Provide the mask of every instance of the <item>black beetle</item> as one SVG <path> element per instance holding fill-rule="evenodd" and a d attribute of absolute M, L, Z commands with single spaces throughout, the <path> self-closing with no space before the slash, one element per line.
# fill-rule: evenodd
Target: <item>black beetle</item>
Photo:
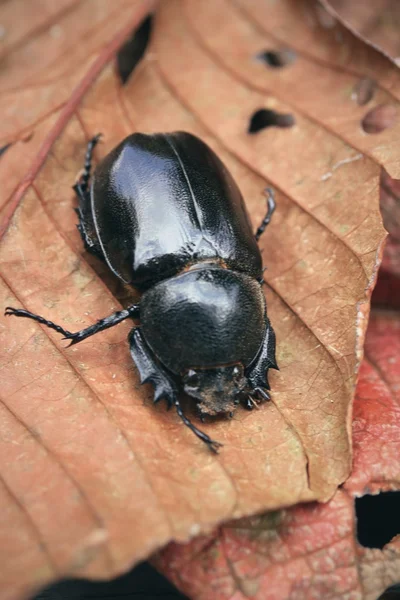
<path fill-rule="evenodd" d="M 133 329 L 129 336 L 130 351 L 143 383 L 151 382 L 154 387 L 154 403 L 165 397 L 169 406 L 174 405 L 183 422 L 215 452 L 220 445 L 192 424 L 183 413 L 178 396 L 180 388 L 196 400 L 200 416 L 231 413 L 242 399 L 249 410 L 255 405 L 255 399 L 269 399 L 268 368 L 277 368 L 275 357 L 275 335 L 267 317 L 266 305 L 262 289 L 262 261 L 257 242 L 269 222 L 275 207 L 272 191 L 268 190 L 268 211 L 257 232 L 253 234 L 241 194 L 231 175 L 213 151 L 197 137 L 185 132 L 149 135 L 137 133 L 129 136 L 99 163 L 89 183 L 93 150 L 100 136 L 95 137 L 88 143 L 83 174 L 74 188 L 79 200 L 79 230 L 86 249 L 101 258 L 121 280 L 142 292 L 140 303 L 117 312 L 74 334 L 30 311 L 8 307 L 5 314 L 31 318 L 61 333 L 75 344 L 128 318 L 140 319 L 140 326 Z"/>

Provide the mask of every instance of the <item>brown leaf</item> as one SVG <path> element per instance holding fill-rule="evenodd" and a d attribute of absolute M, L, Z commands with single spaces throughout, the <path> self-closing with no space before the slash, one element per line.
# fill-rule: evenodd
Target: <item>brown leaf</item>
<path fill-rule="evenodd" d="M 1 158 L 3 180 L 9 170 L 19 183 L 11 197 L 5 196 L 1 223 L 6 230 L 1 247 L 2 305 L 22 306 L 76 330 L 115 310 L 117 287 L 105 269 L 84 253 L 77 229 L 71 185 L 82 167 L 86 139 L 101 130 L 105 135 L 97 159 L 129 133 L 183 129 L 198 134 L 218 152 L 240 184 L 255 227 L 265 212 L 262 190 L 268 182 L 277 189 L 278 210 L 262 244 L 266 272 L 268 309 L 277 334 L 280 372 L 272 374 L 273 401 L 250 413 L 239 410 L 231 421 L 220 420 L 204 427 L 225 446 L 218 457 L 212 456 L 174 416 L 151 404 L 152 389 L 141 388 L 126 345 L 127 323 L 68 350 L 56 334 L 24 320 L 3 320 L 1 349 L 3 432 L 0 436 L 1 468 L 5 509 L 1 515 L 3 580 L 0 585 L 8 598 L 29 587 L 63 574 L 105 578 L 121 571 L 172 539 L 182 541 L 209 530 L 222 521 L 315 499 L 328 500 L 349 473 L 350 455 L 348 435 L 351 403 L 379 249 L 384 235 L 378 209 L 379 166 L 383 163 L 393 177 L 398 171 L 398 123 L 376 136 L 366 136 L 359 125 L 364 111 L 350 96 L 361 75 L 378 81 L 375 103 L 391 100 L 397 107 L 398 86 L 392 65 L 350 36 L 341 41 L 340 62 L 328 32 L 319 33 L 309 4 L 285 1 L 268 8 L 255 0 L 205 3 L 175 0 L 160 4 L 147 57 L 123 87 L 110 57 L 142 17 L 151 3 L 118 1 L 111 6 L 118 21 L 111 36 L 102 32 L 99 43 L 73 59 L 64 73 L 61 55 L 56 62 L 57 80 L 48 64 L 25 100 L 34 118 L 21 117 L 3 140 L 14 142 L 31 129 L 33 138 L 13 144 Z M 251 136 L 246 133 L 252 116 L 258 109 L 293 117 L 293 127 L 270 126 Z M 273 70 L 256 58 L 264 50 L 283 48 L 296 53 L 296 60 Z M 48 55 L 48 41 L 31 34 L 18 45 Z M 7 98 L 16 115 L 23 111 L 20 92 Z M 41 97 L 58 97 L 47 105 L 48 116 L 36 107 Z M 79 38 L 71 26 L 69 48 L 72 55 Z M 28 171 L 24 161 L 29 152 L 37 158 Z M 23 556 L 21 571 L 16 557 Z"/>
<path fill-rule="evenodd" d="M 381 549 L 362 546 L 357 540 L 354 497 L 390 490 L 400 490 L 400 325 L 399 312 L 394 316 L 378 313 L 372 317 L 366 337 L 366 357 L 361 368 L 354 406 L 353 436 L 354 452 L 353 471 L 351 477 L 327 505 L 313 503 L 230 523 L 207 537 L 199 538 L 186 545 L 171 544 L 154 559 L 156 566 L 193 600 L 244 600 L 250 596 L 253 600 L 302 600 L 328 598 L 335 600 L 374 600 L 389 586 L 400 582 L 400 534 L 395 537 Z M 376 528 L 376 522 L 383 519 L 382 513 L 371 512 L 369 516 L 371 530 Z"/>
<path fill-rule="evenodd" d="M 361 125 L 364 131 L 369 134 L 373 133 L 374 134 L 380 133 L 386 129 L 393 127 L 397 118 L 397 108 L 391 104 L 380 104 L 367 113 L 362 120 Z"/>
<path fill-rule="evenodd" d="M 0 194 L 0 209 L 12 199 L 11 206 L 6 208 L 6 215 L 14 210 L 17 202 L 42 165 L 53 143 L 73 114 L 82 98 L 104 66 L 110 61 L 116 50 L 154 4 L 153 0 L 120 0 L 116 3 L 111 3 L 106 0 L 87 0 L 81 2 L 74 0 L 61 0 L 56 3 L 45 3 L 38 10 L 36 5 L 28 0 L 17 0 L 1 6 L 2 45 L 0 56 L 3 64 L 0 73 L 0 107 L 3 118 L 0 134 L 0 148 L 10 146 L 0 162 L 0 176 L 2 183 Z"/>
<path fill-rule="evenodd" d="M 400 57 L 400 43 L 399 38 L 400 16 L 400 7 L 397 0 L 374 0 L 374 2 L 353 0 L 330 0 L 325 3 L 331 6 L 337 13 L 340 18 L 345 22 L 366 41 L 381 49 L 385 54 L 397 61 Z"/>

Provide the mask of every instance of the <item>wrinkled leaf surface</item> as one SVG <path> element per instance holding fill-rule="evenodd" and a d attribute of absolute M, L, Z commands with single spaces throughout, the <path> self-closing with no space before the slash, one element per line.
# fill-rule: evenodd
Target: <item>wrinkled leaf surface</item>
<path fill-rule="evenodd" d="M 393 539 L 381 549 L 364 547 L 357 541 L 355 509 L 355 498 L 363 495 L 391 491 L 400 492 L 400 324 L 399 313 L 393 315 L 378 312 L 372 316 L 367 333 L 364 360 L 361 367 L 354 405 L 353 437 L 354 451 L 353 471 L 351 477 L 326 505 L 313 503 L 234 522 L 221 528 L 212 535 L 200 538 L 185 546 L 171 545 L 158 555 L 154 563 L 183 591 L 195 600 L 209 599 L 222 600 L 297 600 L 328 597 L 334 600 L 376 600 L 389 586 L 400 582 L 400 535 L 395 536 L 398 521 L 393 513 Z M 384 516 L 372 511 L 366 518 L 370 519 L 372 530 Z"/>
<path fill-rule="evenodd" d="M 193 0 L 171 0 L 158 5 L 151 42 L 144 60 L 123 87 L 111 57 L 153 3 L 112 2 L 65 3 L 64 10 L 25 31 L 8 48 L 9 79 L 4 76 L 2 101 L 9 112 L 3 124 L 3 142 L 12 144 L 0 159 L 2 185 L 1 306 L 22 306 L 76 331 L 117 309 L 126 296 L 104 267 L 83 251 L 76 224 L 72 186 L 82 167 L 86 140 L 101 130 L 105 140 L 96 150 L 97 161 L 131 131 L 153 132 L 183 129 L 201 136 L 222 157 L 240 185 L 255 228 L 265 212 L 264 186 L 276 188 L 278 208 L 261 244 L 266 271 L 268 311 L 277 333 L 280 372 L 271 374 L 272 400 L 251 413 L 239 409 L 234 418 L 204 425 L 205 430 L 225 445 L 216 458 L 172 414 L 152 405 L 152 390 L 141 386 L 125 340 L 130 327 L 127 322 L 69 350 L 55 333 L 23 319 L 1 320 L 1 489 L 3 510 L 1 516 L 2 597 L 9 598 L 26 589 L 61 575 L 104 577 L 116 574 L 170 540 L 184 541 L 229 519 L 317 499 L 327 501 L 349 473 L 351 400 L 362 349 L 369 297 L 384 234 L 378 210 L 379 173 L 382 164 L 393 177 L 398 175 L 398 121 L 377 135 L 367 135 L 360 125 L 366 110 L 352 99 L 352 90 L 362 76 L 372 76 L 379 84 L 368 110 L 389 100 L 398 110 L 399 79 L 393 65 L 350 35 L 338 41 L 321 24 L 311 3 L 285 1 L 268 6 L 252 1 L 198 3 Z M 251 136 L 247 132 L 251 115 L 260 108 L 291 116 L 293 127 L 271 126 Z M 295 61 L 281 69 L 270 69 L 257 55 L 284 47 L 294 50 Z M 63 47 L 54 50 L 52 44 L 62 30 Z M 21 11 L 31 3 L 18 2 Z"/>

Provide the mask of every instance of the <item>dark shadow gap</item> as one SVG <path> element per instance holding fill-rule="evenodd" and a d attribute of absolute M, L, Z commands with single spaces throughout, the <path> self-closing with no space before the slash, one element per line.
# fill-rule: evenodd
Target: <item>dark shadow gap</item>
<path fill-rule="evenodd" d="M 123 84 L 126 83 L 134 70 L 143 57 L 147 48 L 150 39 L 152 28 L 153 18 L 150 14 L 134 32 L 131 36 L 120 49 L 117 54 L 117 70 Z"/>
<path fill-rule="evenodd" d="M 400 585 L 396 585 L 388 588 L 387 589 L 378 599 L 379 600 L 400 600 Z"/>
<path fill-rule="evenodd" d="M 368 77 L 364 77 L 359 80 L 354 86 L 352 94 L 352 99 L 356 101 L 359 106 L 363 106 L 367 104 L 371 101 L 374 96 L 376 89 L 376 82 Z"/>
<path fill-rule="evenodd" d="M 355 508 L 357 520 L 357 538 L 359 543 L 364 547 L 381 549 L 396 536 L 400 534 L 400 492 L 382 492 L 376 495 L 371 495 L 367 494 L 355 500 Z"/>
<path fill-rule="evenodd" d="M 285 128 L 292 127 L 295 123 L 294 117 L 290 114 L 281 114 L 269 109 L 260 109 L 255 111 L 251 117 L 248 128 L 248 133 L 253 134 L 269 127 L 274 127 Z"/>
<path fill-rule="evenodd" d="M 8 150 L 11 145 L 11 143 L 7 144 L 2 147 L 0 147 L 0 157 Z"/>
<path fill-rule="evenodd" d="M 290 49 L 286 49 L 277 51 L 270 50 L 262 51 L 256 55 L 256 59 L 262 62 L 268 66 L 272 68 L 281 68 L 293 63 L 296 59 L 296 52 Z"/>
<path fill-rule="evenodd" d="M 393 104 L 386 103 L 384 104 L 379 104 L 369 111 L 366 114 L 361 121 L 361 127 L 366 134 L 378 134 L 387 129 L 393 127 L 398 117 L 398 108 Z"/>
<path fill-rule="evenodd" d="M 31 600 L 149 600 L 189 600 L 179 593 L 169 581 L 160 574 L 148 563 L 143 562 L 126 574 L 110 581 L 99 582 L 80 579 L 65 580 L 54 584 L 43 590 Z"/>

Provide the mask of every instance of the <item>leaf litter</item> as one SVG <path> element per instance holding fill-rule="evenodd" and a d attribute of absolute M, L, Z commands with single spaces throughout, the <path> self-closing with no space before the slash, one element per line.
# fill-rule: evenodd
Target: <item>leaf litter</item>
<path fill-rule="evenodd" d="M 86 140 L 101 130 L 105 140 L 96 150 L 97 161 L 129 133 L 183 129 L 199 135 L 219 154 L 239 183 L 255 227 L 264 213 L 263 190 L 267 183 L 276 189 L 278 209 L 262 243 L 269 314 L 277 332 L 280 372 L 271 377 L 272 401 L 250 414 L 241 409 L 232 420 L 206 424 L 206 430 L 225 445 L 217 458 L 208 454 L 164 407 L 152 407 L 150 388 L 141 387 L 125 341 L 129 327 L 126 323 L 68 351 L 58 336 L 33 323 L 4 320 L 1 328 L 3 433 L 1 475 L 5 508 L 0 530 L 4 554 L 3 597 L 16 597 L 15 576 L 17 570 L 22 591 L 61 576 L 111 577 L 172 540 L 183 541 L 210 530 L 223 521 L 312 500 L 328 501 L 349 474 L 351 401 L 360 360 L 371 293 L 384 234 L 378 208 L 380 165 L 397 177 L 398 162 L 394 142 L 399 123 L 374 136 L 367 136 L 359 126 L 364 109 L 351 99 L 352 90 L 362 75 L 380 82 L 372 103 L 378 104 L 385 100 L 398 104 L 393 67 L 352 37 L 341 39 L 340 64 L 330 36 L 318 34 L 317 20 L 310 21 L 307 3 L 282 2 L 264 13 L 257 1 L 201 3 L 176 0 L 159 4 L 148 52 L 123 87 L 111 57 L 127 35 L 126 3 L 119 0 L 112 37 L 104 47 L 101 41 L 86 50 L 88 59 L 72 54 L 71 68 L 62 70 L 62 54 L 47 67 L 24 100 L 32 109 L 31 118 L 20 108 L 21 97 L 10 89 L 8 100 L 20 117 L 7 125 L 4 142 L 12 144 L 1 160 L 3 181 L 11 171 L 13 185 L 4 191 L 2 220 L 5 231 L 0 252 L 3 305 L 22 306 L 76 330 L 117 309 L 126 298 L 105 269 L 83 251 L 76 225 L 71 187 L 82 165 Z M 252 113 L 261 108 L 294 117 L 293 127 L 267 127 L 251 137 L 246 133 Z M 296 53 L 296 59 L 282 69 L 269 69 L 254 56 L 279 44 Z M 130 8 L 131 29 L 139 23 L 151 3 L 137 2 Z M 43 49 L 47 42 L 33 33 L 21 35 L 20 48 L 36 43 L 35 49 Z M 47 92 L 50 81 L 52 102 L 38 110 L 38 94 Z M 21 571 L 6 567 L 28 547 Z M 31 169 L 25 156 L 37 158 Z M 10 547 L 10 531 L 19 531 Z M 25 81 L 21 72 L 15 89 Z M 21 142 L 30 129 L 34 135 Z"/>
<path fill-rule="evenodd" d="M 351 476 L 327 504 L 310 503 L 233 522 L 219 528 L 210 535 L 197 538 L 187 545 L 170 544 L 153 558 L 153 564 L 191 598 L 201 600 L 211 597 L 215 600 L 244 600 L 249 597 L 255 600 L 293 600 L 330 597 L 334 600 L 375 600 L 390 586 L 400 582 L 400 535 L 398 513 L 400 488 L 400 312 L 374 310 L 367 331 L 364 360 L 361 366 L 354 404 L 353 427 L 353 467 Z M 365 498 L 366 493 L 371 500 L 379 495 L 377 507 L 369 501 L 369 511 L 359 515 L 356 506 L 357 498 Z M 388 537 L 383 544 L 375 541 L 371 533 L 375 531 Z M 365 538 L 369 543 L 362 543 L 360 529 L 365 520 Z M 385 498 L 388 493 L 396 496 Z M 390 510 L 389 517 L 384 514 Z"/>

